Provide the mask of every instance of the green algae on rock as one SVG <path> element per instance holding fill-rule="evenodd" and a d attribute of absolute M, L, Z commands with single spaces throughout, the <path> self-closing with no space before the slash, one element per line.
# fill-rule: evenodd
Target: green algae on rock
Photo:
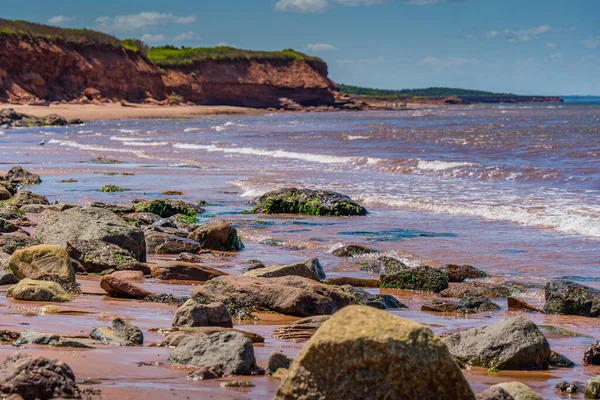
<path fill-rule="evenodd" d="M 130 191 L 130 189 L 126 189 L 115 185 L 110 184 L 112 185 L 106 185 L 102 187 L 99 191 L 104 193 L 121 192 Z"/>
<path fill-rule="evenodd" d="M 57 282 L 32 280 L 27 278 L 21 281 L 17 284 L 9 288 L 6 294 L 7 297 L 16 299 L 14 300 L 44 302 L 67 302 L 72 300 L 72 298 Z"/>
<path fill-rule="evenodd" d="M 363 216 L 367 214 L 367 210 L 349 197 L 336 192 L 317 190 L 290 188 L 285 188 L 266 193 L 257 200 L 255 206 L 252 210 L 252 213 L 277 214 L 300 214 L 318 216 Z"/>

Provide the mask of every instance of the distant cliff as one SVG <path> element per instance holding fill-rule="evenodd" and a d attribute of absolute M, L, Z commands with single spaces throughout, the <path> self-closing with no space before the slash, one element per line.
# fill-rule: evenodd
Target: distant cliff
<path fill-rule="evenodd" d="M 263 108 L 271 107 L 293 109 L 308 107 L 323 107 L 354 108 L 358 107 L 351 99 L 339 93 L 337 85 L 328 78 L 327 66 L 322 60 L 289 50 L 278 52 L 256 52 L 223 47 L 211 49 L 183 49 L 169 48 L 151 49 L 148 54 L 137 47 L 134 41 L 121 41 L 109 35 L 87 30 L 70 30 L 23 22 L 0 20 L 0 102 L 23 103 L 55 102 L 92 102 L 115 101 L 146 102 L 167 104 L 186 102 L 202 105 L 230 105 Z"/>

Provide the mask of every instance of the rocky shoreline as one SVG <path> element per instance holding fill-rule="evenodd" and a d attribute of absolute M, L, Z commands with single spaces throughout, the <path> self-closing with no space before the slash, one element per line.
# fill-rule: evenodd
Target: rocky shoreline
<path fill-rule="evenodd" d="M 480 367 L 491 371 L 552 370 L 556 375 L 578 363 L 600 365 L 600 344 L 592 344 L 576 361 L 552 350 L 545 335 L 552 327 L 538 325 L 527 318 L 534 312 L 596 318 L 600 317 L 600 291 L 565 279 L 546 282 L 544 308 L 534 306 L 518 295 L 528 285 L 524 282 L 490 283 L 488 273 L 469 265 L 409 266 L 394 258 L 377 255 L 377 251 L 360 245 L 347 245 L 334 251 L 336 257 L 374 256 L 360 268 L 380 276 L 378 280 L 337 277 L 331 281 L 317 258 L 291 264 L 266 266 L 258 260 L 249 260 L 241 276 L 207 265 L 208 259 L 242 251 L 244 244 L 234 223 L 218 218 L 199 225 L 196 217 L 205 213 L 203 202 L 190 203 L 166 198 L 137 199 L 130 203 L 92 203 L 88 208 L 69 204 L 50 204 L 46 198 L 23 188 L 38 185 L 42 177 L 15 166 L 0 181 L 0 290 L 12 304 L 59 310 L 79 298 L 89 296 L 86 280 L 91 278 L 106 297 L 93 301 L 105 302 L 115 299 L 135 307 L 138 301 L 172 304 L 172 326 L 161 331 L 161 340 L 148 343 L 135 321 L 118 315 L 80 335 L 39 332 L 34 323 L 22 330 L 0 330 L 0 341 L 17 346 L 34 344 L 51 348 L 89 349 L 88 358 L 94 360 L 94 348 L 106 348 L 118 355 L 121 347 L 159 346 L 171 350 L 165 368 L 184 368 L 190 381 L 223 380 L 224 387 L 249 388 L 271 379 L 281 382 L 275 399 L 319 398 L 542 399 L 531 387 L 508 380 L 475 394 L 464 375 L 471 368 Z M 101 396 L 103 386 L 78 382 L 72 369 L 62 361 L 20 354 L 8 357 L 0 366 L 0 389 L 12 399 Z M 339 193 L 290 188 L 270 192 L 256 199 L 248 213 L 293 214 L 362 218 L 369 212 L 355 201 Z M 406 310 L 398 291 L 428 294 L 420 312 L 461 316 L 499 312 L 499 298 L 506 298 L 513 317 L 437 337 L 425 326 L 382 310 Z M 305 343 L 295 358 L 273 351 L 265 364 L 257 360 L 255 345 L 269 340 L 243 327 L 265 318 L 266 314 L 295 320 L 274 331 L 277 340 Z M 584 382 L 560 382 L 556 394 L 584 394 L 585 398 L 600 398 L 600 376 Z M 181 298 L 160 291 L 161 283 L 177 283 L 189 293 Z M 150 279 L 158 282 L 152 292 L 143 284 Z"/>

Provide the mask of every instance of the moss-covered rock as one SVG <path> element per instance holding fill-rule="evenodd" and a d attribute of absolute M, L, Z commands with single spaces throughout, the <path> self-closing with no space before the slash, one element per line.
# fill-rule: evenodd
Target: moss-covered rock
<path fill-rule="evenodd" d="M 72 298 L 58 283 L 49 281 L 43 281 L 28 279 L 24 279 L 14 286 L 9 288 L 6 295 L 17 300 L 25 301 L 48 302 L 67 302 L 72 300 Z"/>
<path fill-rule="evenodd" d="M 448 278 L 446 274 L 441 271 L 428 266 L 411 267 L 402 268 L 398 271 L 392 274 L 384 274 L 380 276 L 381 288 L 387 288 L 402 289 L 426 291 L 438 293 L 447 288 L 448 288 Z"/>
<path fill-rule="evenodd" d="M 181 214 L 193 217 L 206 211 L 200 207 L 193 204 L 186 203 L 180 200 L 162 199 L 158 199 L 150 201 L 139 199 L 133 201 L 134 210 L 139 213 L 148 212 L 158 215 L 163 218 L 168 218 L 180 214 Z"/>
<path fill-rule="evenodd" d="M 289 188 L 284 188 L 267 193 L 256 200 L 256 204 L 252 211 L 254 213 L 277 214 L 301 214 L 319 216 L 344 216 L 367 215 L 367 210 L 349 197 L 336 192 L 305 189 Z"/>
<path fill-rule="evenodd" d="M 600 399 L 600 376 L 597 376 L 590 379 L 586 382 L 586 385 L 584 394 L 586 399 Z"/>
<path fill-rule="evenodd" d="M 114 185 L 110 184 L 112 185 L 106 185 L 102 187 L 99 191 L 104 193 L 123 192 L 128 191 L 131 189 L 127 189 Z"/>
<path fill-rule="evenodd" d="M 325 273 L 318 259 L 316 257 L 302 262 L 286 265 L 261 268 L 250 270 L 243 275 L 247 276 L 271 278 L 293 275 L 299 276 L 318 281 L 324 280 L 326 277 Z"/>
<path fill-rule="evenodd" d="M 75 285 L 75 274 L 69 255 L 66 250 L 59 246 L 51 245 L 39 245 L 16 251 L 9 260 L 9 267 L 18 279 L 30 278 L 31 279 L 53 281 L 69 287 Z"/>
<path fill-rule="evenodd" d="M 505 382 L 496 385 L 493 387 L 499 387 L 503 389 L 507 392 L 516 400 L 545 400 L 541 396 L 536 393 L 528 386 L 520 382 Z"/>
<path fill-rule="evenodd" d="M 600 290 L 589 287 L 570 281 L 561 281 L 555 280 L 547 283 L 545 289 L 545 296 L 546 302 L 544 306 L 544 311 L 548 313 L 564 314 L 569 315 L 578 315 L 588 317 L 600 317 Z"/>
<path fill-rule="evenodd" d="M 342 399 L 369 399 L 474 400 L 474 395 L 462 373 L 441 340 L 434 335 L 429 328 L 419 324 L 370 307 L 352 306 L 339 311 L 323 324 L 295 358 L 276 395 L 275 400 Z"/>
<path fill-rule="evenodd" d="M 67 243 L 66 250 L 71 258 L 79 262 L 87 273 L 100 273 L 110 269 L 121 270 L 130 270 L 141 271 L 145 274 L 150 274 L 150 268 L 137 260 L 126 250 L 116 245 L 99 240 L 72 240 Z"/>

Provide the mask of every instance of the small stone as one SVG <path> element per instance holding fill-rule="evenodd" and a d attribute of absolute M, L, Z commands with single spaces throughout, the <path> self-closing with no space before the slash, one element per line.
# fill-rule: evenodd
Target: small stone
<path fill-rule="evenodd" d="M 577 384 L 565 382 L 566 381 L 560 381 L 555 387 L 558 391 L 566 393 L 579 393 L 583 391 L 583 388 Z"/>
<path fill-rule="evenodd" d="M 233 326 L 232 318 L 225 305 L 221 303 L 199 304 L 191 300 L 190 300 L 177 310 L 173 322 L 173 326 L 185 326 L 189 327 L 210 326 L 218 326 L 232 328 Z"/>
<path fill-rule="evenodd" d="M 269 376 L 273 375 L 278 369 L 283 368 L 288 369 L 293 361 L 293 357 L 288 356 L 280 352 L 272 352 L 268 358 L 267 364 L 266 375 Z"/>
<path fill-rule="evenodd" d="M 543 313 L 544 311 L 541 309 L 533 306 L 529 304 L 524 300 L 520 298 L 510 296 L 507 298 L 508 302 L 508 309 L 512 311 L 517 310 L 521 310 L 526 311 Z"/>
<path fill-rule="evenodd" d="M 515 400 L 504 388 L 493 386 L 485 390 L 476 394 L 476 400 Z"/>
<path fill-rule="evenodd" d="M 103 276 L 100 282 L 101 288 L 106 291 L 109 296 L 139 299 L 147 297 L 152 295 L 152 293 L 138 286 L 131 282 L 110 274 Z"/>
<path fill-rule="evenodd" d="M 90 338 L 98 340 L 107 345 L 116 346 L 141 346 L 143 343 L 143 333 L 139 328 L 126 321 L 121 318 L 117 318 L 112 321 L 111 327 L 97 327 L 92 330 L 90 334 Z"/>
<path fill-rule="evenodd" d="M 600 342 L 596 342 L 598 343 L 592 345 L 588 348 L 586 350 L 584 354 L 584 358 L 583 359 L 585 364 L 594 365 L 600 365 Z"/>
<path fill-rule="evenodd" d="M 597 376 L 590 379 L 586 382 L 586 386 L 585 388 L 584 395 L 586 399 L 600 399 L 600 376 Z"/>

